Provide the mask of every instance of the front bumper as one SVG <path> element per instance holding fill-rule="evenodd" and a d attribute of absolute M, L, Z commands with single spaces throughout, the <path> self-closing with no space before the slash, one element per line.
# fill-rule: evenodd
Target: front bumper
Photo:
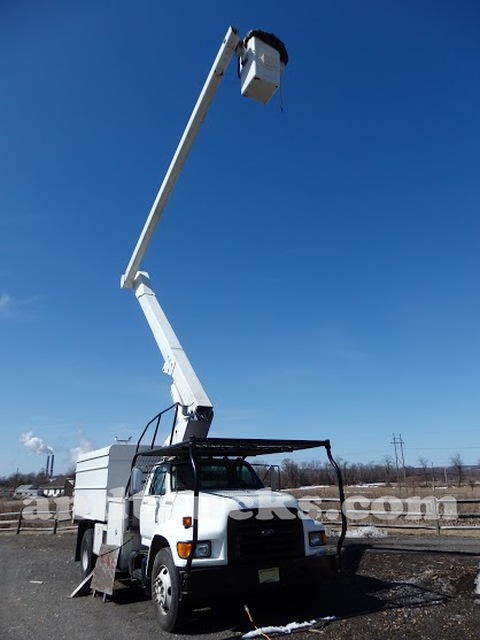
<path fill-rule="evenodd" d="M 225 597 L 253 590 L 263 591 L 280 587 L 306 586 L 336 571 L 337 566 L 335 553 L 329 553 L 321 556 L 310 556 L 286 560 L 276 563 L 271 562 L 264 564 L 211 567 L 205 568 L 192 568 L 190 572 L 180 571 L 182 590 L 182 597 L 197 600 Z M 270 575 L 277 574 L 279 579 L 262 583 L 260 579 L 260 572 L 264 572 L 271 569 Z"/>

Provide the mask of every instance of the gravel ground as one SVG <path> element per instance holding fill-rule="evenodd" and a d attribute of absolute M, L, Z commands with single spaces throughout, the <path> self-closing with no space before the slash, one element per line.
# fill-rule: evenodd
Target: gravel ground
<path fill-rule="evenodd" d="M 475 596 L 475 579 L 479 572 L 480 545 L 476 539 L 405 538 L 348 541 L 345 551 L 343 571 L 333 579 L 319 585 L 314 593 L 278 596 L 261 603 L 256 600 L 236 603 L 222 603 L 218 608 L 198 611 L 179 638 L 214 640 L 237 639 L 254 628 L 242 605 L 247 604 L 254 622 L 259 627 L 286 625 L 291 622 L 318 621 L 311 629 L 295 633 L 296 640 L 313 640 L 317 637 L 327 640 L 385 639 L 460 640 L 480 637 L 480 595 Z M 129 640 L 170 637 L 159 630 L 154 618 L 151 603 L 140 591 L 118 587 L 110 601 L 88 596 L 71 599 L 69 595 L 79 583 L 79 567 L 72 559 L 75 536 L 69 533 L 55 535 L 26 533 L 18 536 L 3 533 L 0 539 L 0 558 L 3 586 L 0 604 L 0 626 L 2 639 L 29 640 Z M 335 619 L 321 620 L 327 616 Z"/>

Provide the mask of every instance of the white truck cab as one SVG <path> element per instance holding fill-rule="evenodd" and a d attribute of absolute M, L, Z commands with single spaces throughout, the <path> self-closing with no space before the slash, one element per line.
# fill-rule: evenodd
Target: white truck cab
<path fill-rule="evenodd" d="M 74 514 L 79 523 L 77 558 L 81 560 L 83 575 L 90 572 L 104 544 L 117 545 L 120 550 L 117 569 L 150 588 L 160 626 L 167 631 L 175 630 L 183 621 L 185 604 L 211 602 L 217 598 L 253 590 L 266 591 L 274 584 L 284 586 L 305 585 L 336 568 L 336 551 L 328 548 L 325 526 L 304 514 L 293 495 L 266 487 L 246 458 L 250 456 L 275 454 L 313 447 L 325 447 L 331 458 L 329 441 L 193 438 L 189 441 L 153 448 L 115 445 L 98 453 L 83 454 L 78 463 L 78 477 L 81 481 L 75 493 Z M 119 485 L 119 460 L 123 462 L 123 481 L 118 487 L 108 486 L 109 468 L 113 469 L 112 482 Z M 100 477 L 105 480 L 103 487 L 93 486 Z"/>

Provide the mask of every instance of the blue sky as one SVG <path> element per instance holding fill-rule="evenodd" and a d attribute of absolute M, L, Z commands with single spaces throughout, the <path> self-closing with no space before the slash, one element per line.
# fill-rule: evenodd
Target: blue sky
<path fill-rule="evenodd" d="M 70 466 L 71 449 L 109 444 L 115 436 L 137 438 L 148 419 L 170 404 L 169 379 L 161 372 L 162 360 L 132 292 L 120 290 L 119 281 L 212 61 L 230 23 L 243 34 L 255 27 L 274 32 L 285 42 L 291 58 L 279 94 L 265 108 L 241 97 L 234 62 L 230 66 L 144 260 L 160 300 L 216 409 L 211 435 L 238 436 L 330 438 L 337 456 L 353 462 L 370 462 L 393 454 L 392 433 L 403 435 L 406 463 L 417 464 L 419 456 L 442 465 L 458 450 L 469 465 L 479 461 L 479 315 L 480 11 L 477 1 L 257 2 L 82 1 L 2 2 L 0 9 L 0 355 L 0 428 L 2 435 L 0 475 L 40 469 L 46 462 L 45 453 L 35 455 L 19 439 L 27 432 L 55 451 L 57 472 Z"/>

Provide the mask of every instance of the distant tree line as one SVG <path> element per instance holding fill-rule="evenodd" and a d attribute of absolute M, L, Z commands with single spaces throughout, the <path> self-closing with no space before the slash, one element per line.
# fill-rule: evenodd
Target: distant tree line
<path fill-rule="evenodd" d="M 420 458 L 417 466 L 407 466 L 398 469 L 392 456 L 387 455 L 382 458 L 381 462 L 353 463 L 340 459 L 336 459 L 342 473 L 344 484 L 349 485 L 359 485 L 381 483 L 388 485 L 399 482 L 419 486 L 446 485 L 450 484 L 474 486 L 476 482 L 480 482 L 480 460 L 477 466 L 469 466 L 464 463 L 460 453 L 456 453 L 450 456 L 449 465 L 445 467 L 435 467 L 425 458 Z M 280 465 L 280 481 L 282 487 L 295 488 L 303 486 L 327 485 L 336 484 L 336 475 L 334 469 L 328 461 L 322 463 L 316 460 L 298 463 L 289 458 L 285 458 Z"/>
<path fill-rule="evenodd" d="M 43 470 L 39 472 L 21 473 L 17 472 L 7 476 L 0 477 L 0 487 L 7 488 L 15 488 L 21 485 L 31 485 L 38 486 L 44 484 L 48 481 L 48 477 L 45 471 Z"/>
<path fill-rule="evenodd" d="M 385 455 L 380 462 L 358 463 L 351 463 L 341 459 L 336 460 L 342 472 L 344 484 L 355 485 L 382 483 L 388 484 L 407 481 L 407 484 L 429 486 L 442 484 L 473 485 L 480 480 L 480 460 L 477 467 L 465 465 L 460 453 L 456 453 L 450 456 L 448 467 L 435 467 L 425 458 L 421 457 L 418 461 L 418 466 L 407 466 L 403 469 L 397 469 L 393 456 Z M 336 484 L 336 474 L 330 463 L 316 460 L 297 462 L 289 458 L 285 458 L 280 465 L 280 487 L 285 488 L 297 488 L 303 486 L 330 485 Z M 0 488 L 14 488 L 24 484 L 30 484 L 37 486 L 44 484 L 48 480 L 47 473 L 43 470 L 36 473 L 14 473 L 8 476 L 0 477 Z M 268 465 L 260 465 L 260 477 L 267 479 Z M 74 476 L 74 469 L 69 469 L 67 475 Z"/>

